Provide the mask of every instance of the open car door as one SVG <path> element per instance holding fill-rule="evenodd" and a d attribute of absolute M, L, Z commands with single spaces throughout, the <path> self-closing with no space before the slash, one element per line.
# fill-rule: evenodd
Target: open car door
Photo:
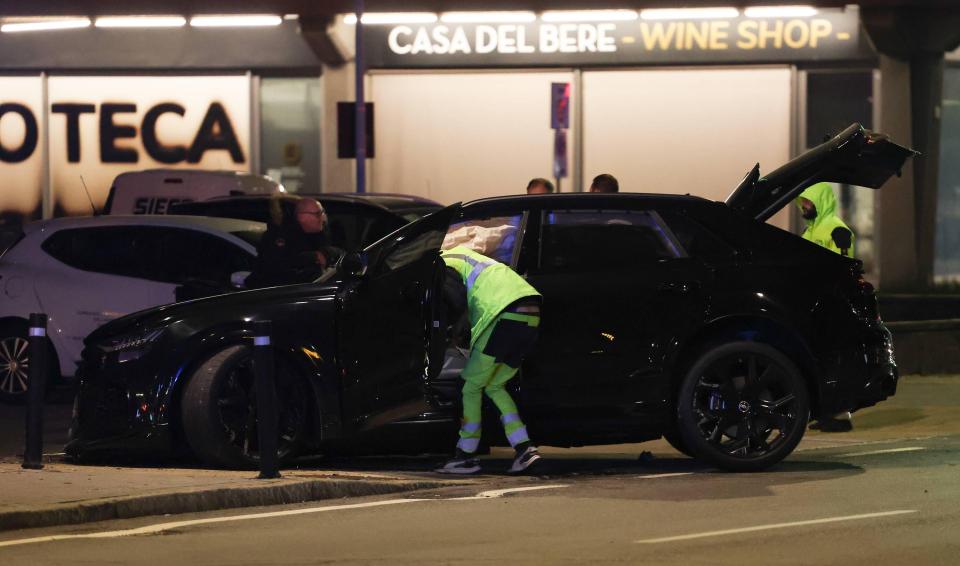
<path fill-rule="evenodd" d="M 459 202 L 402 228 L 369 247 L 363 254 L 367 267 L 366 273 L 349 282 L 340 298 L 339 329 L 339 353 L 344 371 L 345 416 L 363 429 L 417 414 L 428 408 L 425 389 L 431 366 L 439 367 L 439 360 L 432 360 L 432 343 L 444 337 L 442 325 L 435 317 L 441 304 L 438 285 L 443 267 L 439 251 L 451 221 L 461 211 Z"/>
<path fill-rule="evenodd" d="M 894 174 L 899 174 L 907 159 L 917 154 L 914 150 L 896 144 L 884 135 L 865 130 L 860 124 L 854 123 L 830 140 L 806 152 L 765 176 L 761 177 L 758 165 L 748 174 L 726 200 L 727 204 L 761 221 L 766 221 L 798 196 L 806 188 L 818 182 L 829 182 L 849 184 L 878 189 Z"/>

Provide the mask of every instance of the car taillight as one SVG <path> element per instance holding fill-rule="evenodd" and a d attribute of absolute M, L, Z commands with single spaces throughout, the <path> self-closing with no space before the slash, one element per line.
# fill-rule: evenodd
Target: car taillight
<path fill-rule="evenodd" d="M 852 309 L 857 316 L 864 320 L 879 321 L 880 317 L 877 297 L 874 286 L 864 278 L 862 272 L 857 274 L 855 290 L 850 300 Z"/>

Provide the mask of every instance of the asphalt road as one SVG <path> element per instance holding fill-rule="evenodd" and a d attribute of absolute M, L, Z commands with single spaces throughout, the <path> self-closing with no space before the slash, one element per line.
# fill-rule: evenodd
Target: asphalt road
<path fill-rule="evenodd" d="M 478 485 L 431 492 L 199 514 L 145 518 L 66 527 L 0 533 L 0 560 L 4 564 L 315 564 L 549 563 L 750 564 L 958 564 L 960 543 L 960 377 L 914 379 L 891 401 L 858 414 L 854 433 L 835 435 L 812 433 L 789 459 L 765 473 L 731 474 L 710 470 L 674 453 L 663 443 L 548 451 L 549 459 L 535 477 L 511 478 L 498 473 L 507 465 L 506 452 L 496 451 L 483 463 L 489 472 Z M 324 462 L 327 467 L 423 470 L 431 463 L 415 459 L 368 459 Z M 653 457 L 637 458 L 641 449 L 653 450 Z"/>
<path fill-rule="evenodd" d="M 669 564 L 957 564 L 960 539 L 960 435 L 805 450 L 773 471 L 748 475 L 720 473 L 692 466 L 684 459 L 659 458 L 653 463 L 580 473 L 563 471 L 534 478 L 488 477 L 487 485 L 412 494 L 401 499 L 384 497 L 216 513 L 110 522 L 79 527 L 4 533 L 0 538 L 0 559 L 5 564 L 241 564 L 376 563 L 403 564 L 454 563 L 600 563 L 615 562 Z M 499 495 L 489 490 L 532 489 Z M 78 537 L 52 541 L 41 537 L 63 536 Z"/>

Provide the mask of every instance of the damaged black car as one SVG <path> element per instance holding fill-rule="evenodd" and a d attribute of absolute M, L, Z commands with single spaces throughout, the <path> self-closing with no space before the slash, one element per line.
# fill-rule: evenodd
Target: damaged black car
<path fill-rule="evenodd" d="M 88 336 L 81 364 L 75 427 L 66 451 L 80 457 L 101 452 L 163 454 L 185 447 L 207 464 L 231 467 L 253 466 L 258 458 L 250 321 L 271 320 L 281 414 L 281 448 L 284 458 L 369 444 L 371 449 L 422 450 L 449 448 L 459 423 L 459 354 L 447 348 L 447 319 L 437 292 L 443 276 L 439 249 L 463 244 L 510 265 L 544 295 L 541 338 L 523 365 L 514 393 L 533 440 L 541 445 L 574 446 L 667 439 L 681 451 L 725 470 L 750 471 L 771 467 L 794 451 L 811 418 L 871 406 L 895 393 L 898 375 L 890 336 L 879 315 L 875 290 L 863 277 L 862 265 L 764 222 L 811 184 L 825 180 L 878 189 L 914 152 L 854 124 L 835 137 L 764 176 L 756 166 L 723 204 L 689 196 L 637 194 L 565 194 L 493 198 L 453 205 L 406 226 L 346 259 L 317 282 L 248 291 L 151 309 L 110 322 Z"/>

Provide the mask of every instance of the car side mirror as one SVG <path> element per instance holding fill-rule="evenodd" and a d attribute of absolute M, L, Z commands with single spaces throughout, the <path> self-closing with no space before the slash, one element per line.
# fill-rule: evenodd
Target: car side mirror
<path fill-rule="evenodd" d="M 246 288 L 245 282 L 247 278 L 251 273 L 250 271 L 239 271 L 231 273 L 230 278 L 230 282 L 231 286 L 238 289 L 242 289 Z"/>
<path fill-rule="evenodd" d="M 364 276 L 368 268 L 368 258 L 366 253 L 360 252 L 350 252 L 341 259 L 339 266 L 341 271 L 347 275 L 354 278 L 360 278 Z"/>

